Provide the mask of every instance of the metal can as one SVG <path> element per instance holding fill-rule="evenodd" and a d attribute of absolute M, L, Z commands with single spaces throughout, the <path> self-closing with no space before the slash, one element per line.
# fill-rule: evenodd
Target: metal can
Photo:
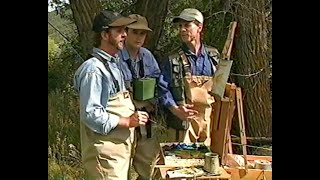
<path fill-rule="evenodd" d="M 220 174 L 219 166 L 220 168 L 219 155 L 216 153 L 208 152 L 206 153 L 205 154 L 205 159 L 204 170 L 212 174 Z"/>
<path fill-rule="evenodd" d="M 272 170 L 272 166 L 271 162 L 270 162 L 266 160 L 255 160 L 254 163 L 254 168 L 256 169 L 271 170 Z"/>

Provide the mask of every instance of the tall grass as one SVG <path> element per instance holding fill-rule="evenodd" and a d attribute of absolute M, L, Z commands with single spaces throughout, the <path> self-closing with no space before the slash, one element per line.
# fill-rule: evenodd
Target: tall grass
<path fill-rule="evenodd" d="M 83 169 L 81 163 L 80 147 L 79 116 L 79 108 L 78 104 L 77 99 L 72 92 L 67 92 L 53 91 L 48 94 L 48 164 L 49 168 L 48 177 L 49 180 L 78 180 L 83 179 L 84 175 Z"/>

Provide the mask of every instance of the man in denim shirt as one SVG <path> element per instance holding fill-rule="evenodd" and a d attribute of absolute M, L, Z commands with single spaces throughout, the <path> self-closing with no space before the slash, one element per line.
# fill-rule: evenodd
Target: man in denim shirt
<path fill-rule="evenodd" d="M 125 44 L 123 49 L 119 51 L 120 62 L 120 66 L 122 71 L 127 89 L 134 95 L 133 81 L 138 79 L 145 78 L 153 78 L 158 79 L 160 74 L 160 70 L 157 62 L 152 53 L 147 49 L 141 46 L 144 44 L 146 36 L 148 32 L 153 31 L 148 27 L 148 23 L 146 18 L 142 16 L 136 14 L 132 14 L 128 17 L 137 21 L 127 26 L 127 37 L 125 41 Z M 151 136 L 151 125 L 150 120 L 146 126 L 140 126 L 140 128 L 135 128 L 137 129 L 136 133 L 138 134 L 137 139 L 137 145 L 133 159 L 133 165 L 135 169 L 139 176 L 138 179 L 143 180 L 152 179 L 153 169 L 153 165 L 155 164 L 159 154 L 160 148 L 159 143 L 156 138 L 153 134 Z M 134 98 L 134 96 L 132 96 L 134 104 L 136 108 L 141 110 L 145 110 L 151 114 L 154 109 L 156 100 L 154 99 L 141 101 Z M 143 91 L 140 88 L 139 91 Z"/>
<path fill-rule="evenodd" d="M 145 17 L 136 14 L 132 14 L 128 17 L 137 21 L 127 26 L 127 39 L 126 37 L 124 48 L 118 52 L 118 54 L 121 60 L 120 62 L 120 66 L 124 76 L 126 87 L 129 91 L 133 92 L 133 87 L 132 83 L 134 79 L 149 78 L 154 78 L 158 79 L 160 74 L 160 69 L 156 60 L 151 52 L 147 49 L 141 46 L 144 44 L 147 33 L 153 31 L 148 27 L 148 23 Z M 152 112 L 153 108 L 152 101 L 143 101 L 145 102 L 135 103 L 136 108 L 141 108 L 145 107 Z"/>
<path fill-rule="evenodd" d="M 91 58 L 87 59 L 78 69 L 75 73 L 74 81 L 76 90 L 79 94 L 80 100 L 80 132 L 82 160 L 86 172 L 89 179 L 110 180 L 127 180 L 129 176 L 129 169 L 134 137 L 134 127 L 147 124 L 148 118 L 148 113 L 135 110 L 129 94 L 126 90 L 121 72 L 118 67 L 119 59 L 116 53 L 123 48 L 124 41 L 127 35 L 125 31 L 125 26 L 135 21 L 135 20 L 125 17 L 118 13 L 106 10 L 102 10 L 95 18 L 93 22 L 93 30 L 95 34 L 95 42 Z"/>

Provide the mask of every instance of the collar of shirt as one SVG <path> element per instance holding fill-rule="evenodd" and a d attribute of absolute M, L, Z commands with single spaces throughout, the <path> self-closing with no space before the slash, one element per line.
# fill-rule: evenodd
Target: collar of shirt
<path fill-rule="evenodd" d="M 119 60 L 119 58 L 117 54 L 114 55 L 116 56 L 112 56 L 106 52 L 101 49 L 97 48 L 93 48 L 92 54 L 93 52 L 93 54 L 97 54 L 99 55 L 104 59 L 108 61 L 114 62 L 118 62 Z"/>
<path fill-rule="evenodd" d="M 130 56 L 128 51 L 125 46 L 121 51 L 121 55 L 123 59 L 124 60 L 126 61 L 130 59 Z M 140 48 L 138 54 L 138 58 L 136 62 L 140 61 L 143 57 L 145 53 L 142 51 L 142 48 Z"/>
<path fill-rule="evenodd" d="M 191 51 L 185 43 L 183 43 L 181 49 L 182 47 L 182 49 L 185 53 L 187 56 L 193 55 L 197 57 L 198 57 L 196 54 Z M 201 43 L 200 50 L 200 56 L 204 57 L 205 55 L 205 50 L 204 45 L 205 44 Z"/>

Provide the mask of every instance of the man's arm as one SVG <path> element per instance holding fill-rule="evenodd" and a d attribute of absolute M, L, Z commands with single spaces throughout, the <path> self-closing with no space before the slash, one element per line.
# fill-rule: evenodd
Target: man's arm
<path fill-rule="evenodd" d="M 78 77 L 81 78 L 80 83 L 80 88 L 79 96 L 80 94 L 81 116 L 81 120 L 93 131 L 102 134 L 107 134 L 119 124 L 120 117 L 116 115 L 108 113 L 105 108 L 101 103 L 102 88 L 103 80 L 102 75 L 95 71 L 83 73 L 83 77 Z M 109 92 L 108 86 L 104 86 L 104 91 Z M 106 102 L 109 98 L 109 93 L 106 93 Z M 104 80 L 109 81 L 105 77 Z M 104 82 L 108 84 L 112 82 Z"/>
<path fill-rule="evenodd" d="M 149 65 L 150 69 L 150 76 L 155 78 L 159 78 L 159 77 L 161 73 L 161 71 L 159 67 L 158 63 L 152 53 L 150 51 L 150 61 L 148 61 L 152 64 Z"/>
<path fill-rule="evenodd" d="M 164 62 L 163 66 L 162 66 L 160 75 L 159 80 L 158 86 L 159 96 L 160 103 L 166 107 L 169 108 L 173 106 L 177 106 L 176 102 L 174 100 L 171 92 L 170 91 L 170 85 L 172 81 L 171 72 L 171 67 L 170 63 L 168 59 L 165 59 Z"/>
<path fill-rule="evenodd" d="M 193 105 L 186 104 L 184 105 L 177 105 L 173 97 L 169 87 L 172 82 L 171 67 L 169 60 L 167 59 L 164 63 L 159 80 L 159 85 L 160 103 L 170 110 L 177 117 L 182 120 L 190 120 L 195 117 L 193 116 L 199 112 L 195 111 L 197 110 L 189 109 L 193 107 Z"/>
<path fill-rule="evenodd" d="M 97 133 L 103 134 L 107 134 L 118 125 L 127 128 L 132 127 L 136 127 L 140 125 L 144 125 L 148 120 L 149 116 L 146 112 L 138 111 L 134 112 L 130 117 L 121 117 L 114 114 L 108 113 L 104 107 L 101 103 L 101 99 L 102 91 L 106 91 L 107 92 L 105 96 L 107 103 L 109 98 L 109 91 L 108 86 L 104 86 L 105 90 L 102 90 L 102 84 L 108 84 L 111 82 L 103 82 L 102 76 L 96 72 L 92 72 L 84 73 L 84 77 L 81 78 L 80 87 L 80 98 L 81 112 L 80 116 L 82 121 L 86 124 L 88 128 Z M 103 78 L 107 81 L 109 79 Z"/>

